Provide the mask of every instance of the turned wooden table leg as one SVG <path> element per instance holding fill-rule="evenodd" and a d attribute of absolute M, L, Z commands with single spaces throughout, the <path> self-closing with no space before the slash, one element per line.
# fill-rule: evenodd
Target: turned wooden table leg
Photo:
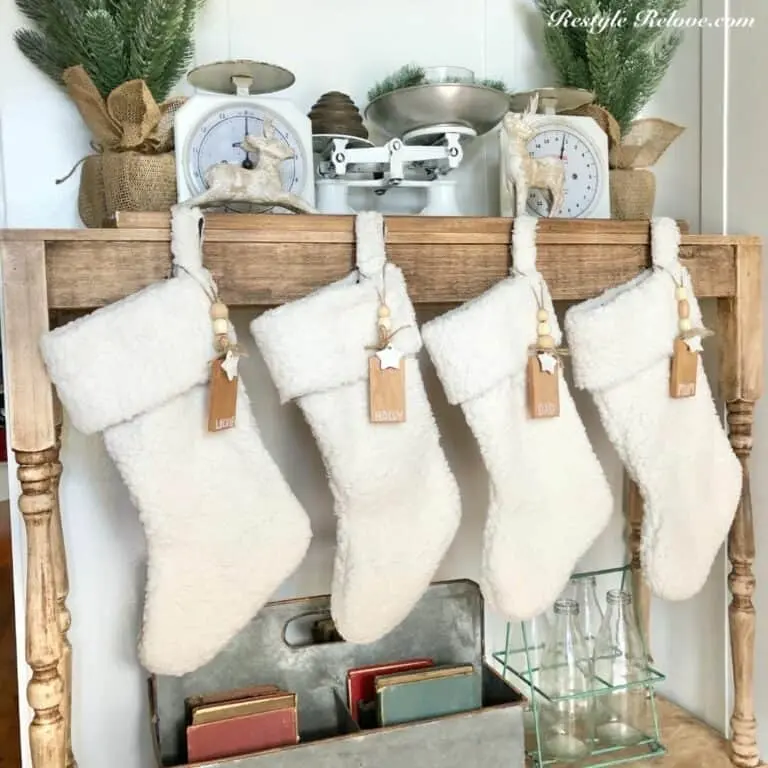
<path fill-rule="evenodd" d="M 52 479 L 54 487 L 54 505 L 51 532 L 51 542 L 59 627 L 62 645 L 59 671 L 64 687 L 64 695 L 60 709 L 65 724 L 66 744 L 66 768 L 76 768 L 71 739 L 72 679 L 72 650 L 68 635 L 71 622 L 71 617 L 66 603 L 69 591 L 68 573 L 62 523 L 58 499 L 59 484 L 62 468 L 59 458 L 61 445 L 61 409 L 56 407 L 56 455 L 52 463 Z"/>
<path fill-rule="evenodd" d="M 63 651 L 60 611 L 57 588 L 61 586 L 61 571 L 54 553 L 59 470 L 55 428 L 52 390 L 38 348 L 39 336 L 49 328 L 44 242 L 1 242 L 5 332 L 6 392 L 9 404 L 11 445 L 17 461 L 21 492 L 19 507 L 25 523 L 27 546 L 26 571 L 26 658 L 32 673 L 26 694 L 34 715 L 28 732 L 33 768 L 66 768 L 67 748 L 66 723 L 61 711 L 67 696 L 61 670 Z"/>
<path fill-rule="evenodd" d="M 638 487 L 625 473 L 625 487 L 626 513 L 628 529 L 628 547 L 631 560 L 632 590 L 636 616 L 641 632 L 646 652 L 652 662 L 650 638 L 650 613 L 651 599 L 650 590 L 643 576 L 641 556 L 642 529 L 644 510 L 643 500 Z"/>
<path fill-rule="evenodd" d="M 742 463 L 744 483 L 740 504 L 728 538 L 728 556 L 732 567 L 728 580 L 732 597 L 729 612 L 731 646 L 735 694 L 733 715 L 731 719 L 733 763 L 741 768 L 752 768 L 759 765 L 754 700 L 754 685 L 755 611 L 753 600 L 756 580 L 753 571 L 755 547 L 748 461 L 752 446 L 752 428 L 754 412 L 754 403 L 743 401 L 727 402 L 729 437 L 733 448 Z"/>
<path fill-rule="evenodd" d="M 740 245 L 735 247 L 735 261 L 737 280 L 736 297 L 718 301 L 721 394 L 726 403 L 730 443 L 743 468 L 743 484 L 741 497 L 728 539 L 728 555 L 732 569 L 728 580 L 732 598 L 729 608 L 729 619 L 734 692 L 734 705 L 731 720 L 732 763 L 739 768 L 756 768 L 760 762 L 758 749 L 754 699 L 754 658 L 756 617 L 753 599 L 755 580 L 753 569 L 755 550 L 749 470 L 749 459 L 752 448 L 752 429 L 755 403 L 762 395 L 763 343 L 762 329 L 761 248 L 757 245 Z"/>
<path fill-rule="evenodd" d="M 57 608 L 53 586 L 55 578 L 51 548 L 51 524 L 53 515 L 55 484 L 52 471 L 57 449 L 51 447 L 48 451 L 34 452 L 15 451 L 22 494 L 19 500 L 19 507 L 24 519 L 27 541 L 26 659 L 33 673 L 27 689 L 28 702 L 35 712 L 29 730 L 30 749 L 34 766 L 65 766 L 65 723 L 60 710 L 63 699 L 64 687 L 59 668 L 62 653 Z"/>

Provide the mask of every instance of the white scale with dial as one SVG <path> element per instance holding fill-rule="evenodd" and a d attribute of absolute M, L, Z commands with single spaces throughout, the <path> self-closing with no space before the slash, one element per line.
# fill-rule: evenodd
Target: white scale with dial
<path fill-rule="evenodd" d="M 272 95 L 291 86 L 296 79 L 292 73 L 280 66 L 247 60 L 219 62 L 198 67 L 188 74 L 188 82 L 198 90 L 176 113 L 174 126 L 175 134 L 178 198 L 181 202 L 205 190 L 205 172 L 210 166 L 223 162 L 238 164 L 245 168 L 253 168 L 258 160 L 239 146 L 246 134 L 262 136 L 265 119 L 273 123 L 275 134 L 292 148 L 294 156 L 282 163 L 281 174 L 284 189 L 301 197 L 313 206 L 315 197 L 311 121 L 290 100 Z M 228 209 L 243 210 L 242 205 L 231 204 Z M 284 209 L 271 209 L 278 213 Z"/>
<path fill-rule="evenodd" d="M 540 114 L 535 116 L 535 135 L 528 141 L 527 148 L 532 158 L 554 157 L 563 159 L 565 167 L 564 201 L 560 210 L 553 213 L 554 218 L 610 218 L 609 172 L 607 135 L 591 117 L 556 114 L 559 112 L 574 109 L 593 100 L 593 94 L 579 89 L 561 88 L 542 88 L 535 91 L 515 94 L 510 98 L 512 111 L 522 112 L 537 91 L 539 95 Z M 526 211 L 531 216 L 545 217 L 549 216 L 549 198 L 542 190 L 531 188 L 528 195 Z M 514 217 L 514 201 L 510 199 L 503 176 L 503 167 L 500 189 L 501 197 L 501 216 Z M 506 141 L 502 130 L 501 141 Z"/>

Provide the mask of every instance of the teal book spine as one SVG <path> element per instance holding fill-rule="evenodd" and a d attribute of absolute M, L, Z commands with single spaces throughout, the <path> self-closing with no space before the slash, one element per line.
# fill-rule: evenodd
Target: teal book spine
<path fill-rule="evenodd" d="M 454 714 L 479 709 L 482 705 L 481 681 L 478 674 L 474 673 L 404 683 L 387 685 L 378 692 L 378 705 L 380 726 L 384 727 Z"/>

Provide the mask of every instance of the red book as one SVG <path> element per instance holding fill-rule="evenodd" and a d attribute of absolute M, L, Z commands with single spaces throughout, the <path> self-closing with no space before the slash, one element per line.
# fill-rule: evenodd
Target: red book
<path fill-rule="evenodd" d="M 298 743 L 297 712 L 295 708 L 286 708 L 278 710 L 258 713 L 196 725 L 187 726 L 188 763 L 195 763 L 245 755 L 269 749 Z"/>
<path fill-rule="evenodd" d="M 422 658 L 412 660 L 370 665 L 348 670 L 347 677 L 348 706 L 354 721 L 360 724 L 360 704 L 376 702 L 376 695 L 375 680 L 377 676 L 425 668 L 433 665 L 433 659 Z"/>

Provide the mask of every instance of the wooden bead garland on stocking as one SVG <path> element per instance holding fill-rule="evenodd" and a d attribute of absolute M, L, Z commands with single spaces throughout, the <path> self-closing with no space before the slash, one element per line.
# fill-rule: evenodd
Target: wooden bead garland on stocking
<path fill-rule="evenodd" d="M 393 333 L 392 332 L 391 310 L 382 298 L 377 311 L 377 320 L 378 344 L 376 353 L 369 358 L 369 416 L 371 423 L 402 423 L 406 420 L 405 375 L 405 367 L 402 363 L 402 355 L 392 344 Z"/>
<path fill-rule="evenodd" d="M 214 347 L 218 355 L 211 363 L 209 399 L 208 432 L 216 432 L 234 427 L 236 419 L 238 383 L 237 367 L 241 353 L 236 344 L 232 343 L 229 337 L 229 310 L 226 304 L 217 299 L 211 306 L 210 312 L 215 340 Z"/>
<path fill-rule="evenodd" d="M 527 367 L 527 405 L 530 418 L 548 418 L 560 416 L 559 390 L 560 357 L 567 350 L 556 348 L 549 321 L 549 312 L 544 308 L 542 300 L 536 295 L 537 307 L 537 342 L 529 348 L 529 357 Z"/>
<path fill-rule="evenodd" d="M 705 328 L 692 329 L 690 317 L 690 307 L 687 291 L 681 281 L 676 287 L 675 296 L 677 302 L 678 324 L 679 336 L 675 339 L 670 372 L 670 397 L 675 398 L 693 397 L 696 393 L 696 381 L 698 372 L 699 354 L 701 350 L 701 339 L 713 333 Z"/>

